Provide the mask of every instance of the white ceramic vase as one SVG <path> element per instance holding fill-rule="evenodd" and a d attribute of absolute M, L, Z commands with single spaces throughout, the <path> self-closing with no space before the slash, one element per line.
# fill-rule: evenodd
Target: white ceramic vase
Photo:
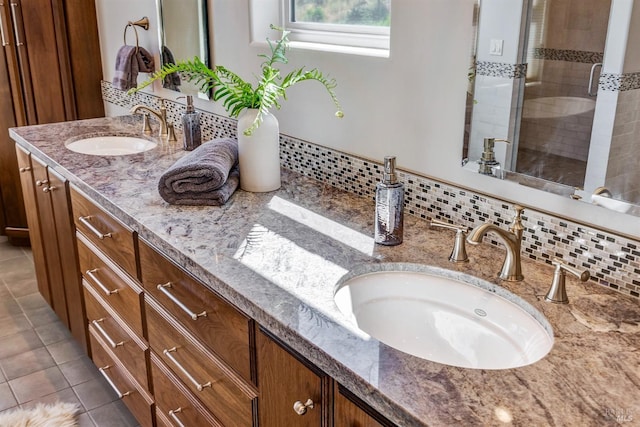
<path fill-rule="evenodd" d="M 269 113 L 263 116 L 263 121 L 258 128 L 254 130 L 251 136 L 246 136 L 243 132 L 250 127 L 254 120 L 258 111 L 257 109 L 247 109 L 240 114 L 237 125 L 239 166 L 240 172 L 240 186 L 242 190 L 253 192 L 267 192 L 276 190 L 281 187 L 279 145 L 279 126 L 277 118 Z"/>

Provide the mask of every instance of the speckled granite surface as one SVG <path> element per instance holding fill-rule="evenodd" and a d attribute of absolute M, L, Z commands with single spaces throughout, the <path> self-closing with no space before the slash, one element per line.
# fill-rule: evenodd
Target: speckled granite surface
<path fill-rule="evenodd" d="M 563 306 L 541 302 L 553 277 L 551 268 L 523 260 L 524 283 L 499 283 L 541 311 L 553 327 L 556 341 L 550 353 L 540 361 L 527 367 L 496 371 L 463 369 L 438 364 L 404 354 L 372 339 L 365 339 L 341 316 L 333 301 L 333 290 L 343 275 L 354 269 L 376 268 L 381 263 L 394 262 L 427 264 L 472 274 L 496 283 L 504 252 L 487 244 L 467 248 L 472 262 L 455 266 L 447 261 L 454 235 L 447 230 L 429 229 L 426 222 L 406 216 L 404 243 L 397 247 L 382 247 L 373 245 L 373 203 L 283 169 L 283 187 L 277 192 L 257 194 L 238 191 L 224 207 L 183 207 L 165 205 L 155 188 L 159 177 L 173 162 L 185 154 L 178 146 L 163 145 L 146 153 L 119 157 L 97 157 L 73 153 L 63 146 L 67 139 L 87 134 L 140 131 L 140 118 L 127 116 L 30 127 L 11 130 L 12 137 L 146 239 L 398 425 L 562 425 L 595 426 L 640 423 L 640 307 L 637 300 L 590 283 L 582 284 L 568 278 L 569 305 Z"/>

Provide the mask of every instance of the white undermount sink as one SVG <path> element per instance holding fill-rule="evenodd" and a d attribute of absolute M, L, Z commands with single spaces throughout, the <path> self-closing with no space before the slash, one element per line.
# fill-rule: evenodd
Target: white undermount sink
<path fill-rule="evenodd" d="M 363 273 L 351 272 L 342 279 L 336 288 L 334 299 L 339 310 L 367 334 L 392 347 L 415 356 L 443 364 L 467 368 L 486 369 L 506 369 L 528 365 L 540 360 L 551 350 L 554 341 L 552 328 L 544 316 L 528 303 L 501 287 L 472 276 L 439 268 L 409 264 L 388 264 L 379 266 L 383 271 Z"/>
<path fill-rule="evenodd" d="M 116 156 L 134 154 L 144 152 L 152 149 L 156 147 L 157 143 L 151 140 L 136 136 L 110 135 L 97 135 L 71 139 L 65 142 L 65 146 L 70 150 L 78 153 L 103 156 Z"/>

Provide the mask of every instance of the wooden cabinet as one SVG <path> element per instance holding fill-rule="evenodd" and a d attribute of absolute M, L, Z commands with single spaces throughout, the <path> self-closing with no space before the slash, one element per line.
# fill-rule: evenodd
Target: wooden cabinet
<path fill-rule="evenodd" d="M 324 426 L 329 425 L 330 392 L 330 378 L 304 359 L 283 347 L 261 329 L 257 335 L 258 371 L 258 381 L 260 392 L 260 426 Z"/>
<path fill-rule="evenodd" d="M 70 219 L 70 204 L 68 188 L 68 182 L 47 167 L 36 158 L 31 158 L 30 154 L 16 146 L 16 150 L 25 201 L 29 213 L 28 223 L 33 232 L 31 240 L 39 290 L 43 296 L 79 342 L 86 350 L 87 344 L 86 327 L 84 321 L 84 310 L 73 225 Z"/>
<path fill-rule="evenodd" d="M 252 344 L 254 327 L 253 321 L 160 254 L 147 243 L 139 241 L 142 283 L 145 289 L 145 310 L 147 317 L 148 338 L 154 357 L 161 361 L 160 366 L 167 367 L 173 373 L 170 377 L 163 376 L 162 369 L 154 373 L 154 377 L 161 376 L 160 382 L 173 382 L 174 386 L 188 389 L 187 396 L 194 397 L 211 413 L 220 424 L 227 426 L 250 427 L 256 425 L 258 392 L 252 380 L 255 370 Z M 162 409 L 165 416 L 170 407 Z"/>
<path fill-rule="evenodd" d="M 29 239 L 27 215 L 24 205 L 15 151 L 6 129 L 10 127 L 104 116 L 100 87 L 102 72 L 94 0 L 1 0 L 0 5 L 0 34 L 2 41 L 0 52 L 0 223 L 0 234 L 6 234 L 13 244 L 27 244 Z"/>
<path fill-rule="evenodd" d="M 180 425 L 258 427 L 376 427 L 393 425 L 303 357 L 290 349 L 252 319 L 146 242 L 139 240 L 135 232 L 74 187 L 69 188 L 66 182 L 29 153 L 18 147 L 17 156 L 33 244 L 33 252 L 39 288 L 61 318 L 66 320 L 73 332 L 77 327 L 83 331 L 75 337 L 89 343 L 93 361 L 142 426 L 176 426 Z"/>
<path fill-rule="evenodd" d="M 334 426 L 347 427 L 391 427 L 395 425 L 387 420 L 363 402 L 356 396 L 341 385 L 335 382 L 334 391 Z"/>
<path fill-rule="evenodd" d="M 122 400 L 143 426 L 155 425 L 155 406 L 150 379 L 149 347 L 146 338 L 146 322 L 143 310 L 143 290 L 137 279 L 137 238 L 135 233 L 72 186 L 70 193 L 78 248 L 80 269 L 82 273 L 87 323 L 91 339 L 91 353 L 93 361 L 112 382 L 117 390 L 127 390 L 127 393 L 120 393 Z M 109 366 L 109 372 L 105 370 L 104 365 Z"/>

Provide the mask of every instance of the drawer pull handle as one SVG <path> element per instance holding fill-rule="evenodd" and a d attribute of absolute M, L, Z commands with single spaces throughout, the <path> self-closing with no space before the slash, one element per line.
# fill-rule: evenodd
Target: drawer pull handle
<path fill-rule="evenodd" d="M 107 366 L 99 368 L 100 373 L 102 374 L 105 379 L 116 393 L 120 399 L 131 394 L 131 391 L 123 392 L 125 393 L 120 392 L 116 385 L 113 382 L 107 374 L 106 371 L 112 367 L 108 364 Z"/>
<path fill-rule="evenodd" d="M 100 324 L 102 322 L 106 319 L 102 318 L 100 319 L 94 320 L 91 322 L 94 326 L 100 333 L 103 337 L 109 344 L 114 349 L 119 346 L 123 346 L 125 341 L 121 341 L 116 343 L 107 333 L 102 327 Z"/>
<path fill-rule="evenodd" d="M 98 270 L 98 268 L 94 268 L 96 269 L 88 270 L 84 273 L 94 281 L 99 288 L 108 296 L 109 296 L 113 294 L 116 294 L 120 291 L 117 289 L 113 290 L 109 290 L 97 277 L 95 274 Z"/>
<path fill-rule="evenodd" d="M 183 303 L 176 297 L 167 290 L 172 287 L 172 283 L 169 282 L 164 284 L 158 284 L 157 289 L 161 292 L 177 305 L 181 309 L 193 320 L 197 320 L 200 317 L 206 317 L 208 312 L 204 311 L 197 314 L 191 310 Z"/>
<path fill-rule="evenodd" d="M 182 408 L 180 407 L 176 408 L 178 409 L 168 411 L 168 414 L 179 427 L 185 427 L 185 426 L 179 419 L 177 415 L 177 414 L 182 412 Z"/>
<path fill-rule="evenodd" d="M 79 217 L 78 220 L 93 233 L 94 233 L 97 238 L 98 236 L 98 239 L 102 240 L 106 237 L 112 238 L 112 233 L 104 233 L 104 234 L 101 232 L 88 221 L 93 217 L 89 216 L 84 216 L 86 217 Z"/>
<path fill-rule="evenodd" d="M 163 354 L 167 356 L 178 368 L 193 384 L 197 389 L 198 391 L 202 391 L 206 387 L 211 387 L 212 383 L 210 381 L 206 383 L 202 384 L 195 380 L 195 378 L 179 363 L 171 353 L 173 352 L 177 352 L 177 347 L 171 347 L 173 348 L 163 350 Z"/>
<path fill-rule="evenodd" d="M 313 409 L 315 405 L 313 401 L 311 399 L 307 399 L 307 400 L 304 404 L 300 401 L 296 401 L 293 406 L 294 411 L 299 415 L 301 416 L 307 413 L 307 409 Z"/>

